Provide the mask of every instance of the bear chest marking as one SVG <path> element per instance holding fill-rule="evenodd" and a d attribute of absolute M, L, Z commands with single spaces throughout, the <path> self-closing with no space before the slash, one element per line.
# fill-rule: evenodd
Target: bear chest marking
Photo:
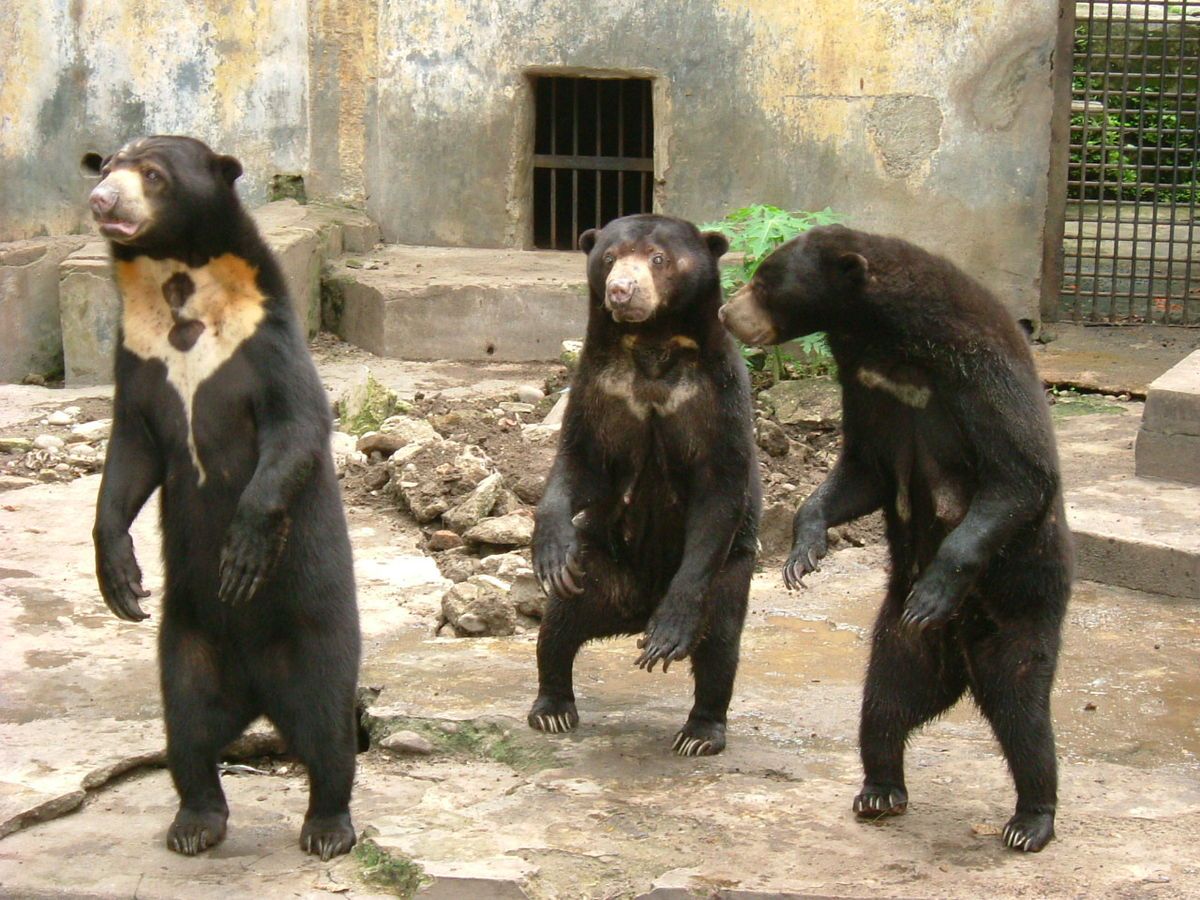
<path fill-rule="evenodd" d="M 193 412 L 196 391 L 252 336 L 265 316 L 265 298 L 256 285 L 256 268 L 242 258 L 227 253 L 196 269 L 176 260 L 153 260 L 146 257 L 116 262 L 116 281 L 122 297 L 123 346 L 142 360 L 163 362 L 167 381 L 179 396 L 185 413 L 188 446 L 199 486 L 205 483 L 206 473 L 196 445 Z"/>
<path fill-rule="evenodd" d="M 882 391 L 907 406 L 917 409 L 926 409 L 933 394 L 932 388 L 928 385 L 889 376 L 875 369 L 863 367 L 858 370 L 855 377 L 858 382 L 869 389 Z"/>
<path fill-rule="evenodd" d="M 604 394 L 621 402 L 637 420 L 644 421 L 653 413 L 660 416 L 673 416 L 702 394 L 702 385 L 697 366 L 698 350 L 695 341 L 683 336 L 676 336 L 665 342 L 648 343 L 628 335 L 622 342 L 625 352 L 607 364 L 596 378 L 596 386 Z"/>

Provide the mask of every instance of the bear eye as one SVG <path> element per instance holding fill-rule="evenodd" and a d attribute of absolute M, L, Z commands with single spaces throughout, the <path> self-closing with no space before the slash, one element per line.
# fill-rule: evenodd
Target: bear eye
<path fill-rule="evenodd" d="M 656 253 L 651 257 L 651 261 L 653 265 L 658 266 L 662 266 L 665 262 L 665 256 L 661 253 Z"/>
<path fill-rule="evenodd" d="M 603 262 L 607 265 L 612 265 L 615 261 L 615 256 L 611 254 L 605 254 L 603 257 Z"/>
<path fill-rule="evenodd" d="M 156 183 L 161 180 L 161 176 L 155 169 L 149 169 L 143 174 L 146 180 L 151 183 Z"/>

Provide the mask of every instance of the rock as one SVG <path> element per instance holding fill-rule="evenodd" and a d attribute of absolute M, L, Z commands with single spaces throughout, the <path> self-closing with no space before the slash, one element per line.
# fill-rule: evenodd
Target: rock
<path fill-rule="evenodd" d="M 486 574 L 510 582 L 520 573 L 532 573 L 531 563 L 527 557 L 518 551 L 512 551 L 504 553 L 496 553 L 483 558 L 479 563 L 479 574 Z"/>
<path fill-rule="evenodd" d="M 108 438 L 111 432 L 112 419 L 99 419 L 93 421 L 77 424 L 72 427 L 71 434 L 89 442 Z"/>
<path fill-rule="evenodd" d="M 522 502 L 535 506 L 541 501 L 545 489 L 546 479 L 544 475 L 524 475 L 516 481 L 512 488 L 513 492 Z"/>
<path fill-rule="evenodd" d="M 782 424 L 832 428 L 841 420 L 841 397 L 840 386 L 833 380 L 822 378 L 811 378 L 781 382 L 758 394 L 774 411 L 776 419 Z"/>
<path fill-rule="evenodd" d="M 515 393 L 518 401 L 528 404 L 536 404 L 546 396 L 540 388 L 528 384 L 518 386 Z"/>
<path fill-rule="evenodd" d="M 454 585 L 442 598 L 442 614 L 444 621 L 450 625 L 458 636 L 504 636 L 513 634 L 517 623 L 514 611 L 508 599 L 508 585 L 492 576 L 474 575 L 465 582 Z"/>
<path fill-rule="evenodd" d="M 501 401 L 498 406 L 503 412 L 511 414 L 528 414 L 533 412 L 535 408 L 534 403 L 511 401 Z"/>
<path fill-rule="evenodd" d="M 341 431 L 334 431 L 331 436 L 331 449 L 336 469 L 340 472 L 345 469 L 349 462 L 358 462 L 365 461 L 365 456 L 357 451 L 354 436 Z"/>
<path fill-rule="evenodd" d="M 338 402 L 337 407 L 343 430 L 356 435 L 362 435 L 369 431 L 381 431 L 384 421 L 396 413 L 407 409 L 407 405 L 400 401 L 396 394 L 374 378 L 368 368 L 364 366 Z"/>
<path fill-rule="evenodd" d="M 364 485 L 370 490 L 381 490 L 387 485 L 391 477 L 391 471 L 385 466 L 374 466 L 367 471 L 363 478 Z"/>
<path fill-rule="evenodd" d="M 439 530 L 432 533 L 427 542 L 427 547 L 430 551 L 437 552 L 453 549 L 463 545 L 463 540 L 456 532 L 449 530 Z"/>
<path fill-rule="evenodd" d="M 460 534 L 470 529 L 491 513 L 503 488 L 503 476 L 498 473 L 493 473 L 482 480 L 465 498 L 461 503 L 446 512 L 443 516 L 443 521 L 447 528 Z"/>
<path fill-rule="evenodd" d="M 0 491 L 14 490 L 38 483 L 36 479 L 26 477 L 11 475 L 0 475 Z"/>
<path fill-rule="evenodd" d="M 780 425 L 768 419 L 759 419 L 757 423 L 757 444 L 769 455 L 773 457 L 781 457 L 787 455 L 789 448 L 788 436 Z"/>
<path fill-rule="evenodd" d="M 11 436 L 13 437 L 0 437 L 0 452 L 13 453 L 25 453 L 32 449 L 34 445 L 32 440 L 22 437 Z"/>
<path fill-rule="evenodd" d="M 381 748 L 400 755 L 430 755 L 435 749 L 431 741 L 412 731 L 398 731 L 388 735 L 378 743 Z"/>
<path fill-rule="evenodd" d="M 455 583 L 463 582 L 479 572 L 481 561 L 465 547 L 457 547 L 438 554 L 435 558 L 435 562 L 443 578 Z"/>
<path fill-rule="evenodd" d="M 528 546 L 532 541 L 534 522 L 532 518 L 521 514 L 511 514 L 503 516 L 485 519 L 464 533 L 463 537 L 470 543 L 480 543 L 507 546 Z"/>
<path fill-rule="evenodd" d="M 493 467 L 486 455 L 477 448 L 439 439 L 425 444 L 413 444 L 402 448 L 393 455 L 389 463 L 393 470 L 392 485 L 400 500 L 420 524 L 428 523 L 460 503 L 462 498 L 492 473 Z"/>
<path fill-rule="evenodd" d="M 379 452 L 386 457 L 398 450 L 411 444 L 420 444 L 439 440 L 440 436 L 429 422 L 406 416 L 391 416 L 383 422 L 379 431 L 365 433 L 359 440 L 358 449 L 364 453 Z"/>
<path fill-rule="evenodd" d="M 546 598 L 532 570 L 515 575 L 510 588 L 509 598 L 513 607 L 518 614 L 540 621 L 545 611 Z"/>
<path fill-rule="evenodd" d="M 583 341 L 579 340 L 564 340 L 561 344 L 560 356 L 559 359 L 569 370 L 573 370 L 577 367 L 583 347 Z"/>
<path fill-rule="evenodd" d="M 38 449 L 53 451 L 63 450 L 66 441 L 59 437 L 47 434 L 42 434 L 33 439 L 33 446 Z"/>
<path fill-rule="evenodd" d="M 47 424 L 54 426 L 66 426 L 70 425 L 74 422 L 74 418 L 64 410 L 52 412 L 46 419 Z"/>
<path fill-rule="evenodd" d="M 533 513 L 514 492 L 507 489 L 501 491 L 492 512 L 492 516 L 503 516 L 524 511 L 526 514 Z"/>
<path fill-rule="evenodd" d="M 565 415 L 569 393 L 569 388 L 562 392 L 552 408 L 546 416 L 541 424 L 548 427 L 555 428 L 560 428 Z"/>
<path fill-rule="evenodd" d="M 758 536 L 762 557 L 785 557 L 790 551 L 792 543 L 792 526 L 795 510 L 794 505 L 784 502 L 764 504 Z"/>

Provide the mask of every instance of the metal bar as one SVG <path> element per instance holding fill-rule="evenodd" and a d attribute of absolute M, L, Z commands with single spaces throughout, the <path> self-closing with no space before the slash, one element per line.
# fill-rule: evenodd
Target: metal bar
<path fill-rule="evenodd" d="M 549 174 L 550 194 L 550 249 L 559 249 L 557 223 L 557 172 L 552 170 Z M 557 92 L 559 78 L 551 78 L 551 107 L 550 114 L 551 128 L 551 143 L 550 148 L 552 153 L 557 152 L 558 104 Z"/>
<path fill-rule="evenodd" d="M 540 168 L 571 169 L 615 171 L 653 171 L 652 160 L 634 158 L 551 155 L 538 154 L 534 156 L 534 166 Z"/>
<path fill-rule="evenodd" d="M 1089 320 L 1096 323 L 1100 318 L 1100 296 L 1102 282 L 1100 260 L 1100 249 L 1102 245 L 1103 225 L 1103 216 L 1098 214 L 1096 221 L 1096 237 L 1093 243 L 1092 262 L 1092 298 Z M 1102 60 L 1101 88 L 1100 108 L 1107 110 L 1109 67 L 1109 56 L 1111 51 L 1112 19 L 1110 9 L 1105 21 L 1104 50 Z M 1107 114 L 1102 114 L 1100 121 L 1100 151 L 1102 163 L 1107 163 L 1107 152 L 1109 140 L 1109 126 Z M 1101 165 L 1096 189 L 1102 201 L 1106 191 L 1106 166 Z M 1109 312 L 1111 317 L 1111 304 L 1112 278 L 1110 274 L 1108 281 L 1110 293 Z M 1092 46 L 1089 41 L 1089 60 Z"/>
<path fill-rule="evenodd" d="M 601 136 L 602 132 L 601 93 L 601 82 L 597 80 L 594 84 L 595 110 L 595 157 L 602 156 Z M 598 229 L 604 224 L 602 217 L 602 174 L 597 170 L 594 175 L 595 181 L 595 194 L 594 227 Z"/>
<path fill-rule="evenodd" d="M 1196 196 L 1200 183 L 1197 176 L 1200 171 L 1197 164 L 1200 153 L 1200 117 L 1194 109 L 1192 115 L 1193 120 L 1192 137 L 1191 172 L 1189 198 L 1187 244 L 1189 251 L 1186 260 L 1184 272 L 1184 280 L 1181 296 L 1182 313 L 1181 324 L 1186 325 L 1192 324 L 1191 308 L 1192 302 L 1192 268 L 1196 234 Z M 1178 90 L 1182 96 L 1183 82 L 1182 68 L 1185 64 L 1181 54 Z M 1183 0 L 1183 16 L 1186 20 L 1188 11 L 1187 7 L 1189 0 Z"/>
<path fill-rule="evenodd" d="M 640 155 L 644 158 L 651 158 L 651 171 L 653 171 L 652 151 L 651 138 L 649 131 L 652 126 L 652 122 L 649 112 L 649 105 L 648 101 L 651 97 L 649 82 L 643 82 L 640 91 L 641 132 L 640 139 Z M 653 198 L 647 198 L 645 176 L 643 176 L 639 200 L 644 212 L 653 212 Z"/>
<path fill-rule="evenodd" d="M 1158 251 L 1159 200 L 1157 191 L 1153 191 L 1149 199 L 1151 215 L 1150 246 L 1150 255 L 1147 273 L 1146 320 L 1151 322 L 1155 321 L 1155 274 Z M 1142 84 L 1149 73 L 1150 54 L 1149 40 L 1150 4 L 1146 3 L 1143 7 L 1143 37 L 1145 51 L 1142 72 Z M 1159 175 L 1158 169 L 1161 159 L 1162 133 L 1156 133 L 1157 145 L 1154 155 L 1154 173 L 1157 181 Z M 1160 54 L 1159 65 L 1160 74 L 1166 67 L 1168 42 L 1164 31 Z M 1164 30 L 1167 13 L 1166 5 L 1160 7 Z M 1144 113 L 1139 116 L 1139 124 L 1144 126 L 1146 117 Z M 1169 305 L 1169 301 L 1164 300 L 1164 309 Z M 1144 163 L 1139 155 L 1139 167 Z M 1171 263 L 1168 258 L 1168 272 Z"/>
<path fill-rule="evenodd" d="M 625 82 L 621 81 L 617 86 L 617 151 L 623 158 L 625 155 Z M 624 169 L 617 169 L 617 217 L 625 216 L 625 173 Z"/>
<path fill-rule="evenodd" d="M 572 151 L 574 155 L 579 156 L 579 86 L 580 80 L 577 78 L 572 80 L 573 88 L 572 125 Z M 571 232 L 570 247 L 578 246 L 578 169 L 571 171 L 572 189 L 571 220 L 572 225 Z"/>

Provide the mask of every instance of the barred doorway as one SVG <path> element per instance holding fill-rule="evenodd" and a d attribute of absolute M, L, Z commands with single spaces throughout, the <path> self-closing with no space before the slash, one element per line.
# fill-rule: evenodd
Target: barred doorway
<path fill-rule="evenodd" d="M 533 231 L 535 248 L 576 250 L 580 233 L 590 228 L 599 227 L 620 216 L 653 211 L 654 164 L 652 86 L 651 79 L 538 76 L 534 77 L 535 121 L 533 168 Z"/>
<path fill-rule="evenodd" d="M 1062 245 L 1062 275 L 1057 318 L 1084 322 L 1200 325 L 1200 249 L 1197 245 L 1198 146 L 1200 142 L 1197 102 L 1200 73 L 1200 0 L 1095 1 L 1075 3 L 1066 199 Z"/>

